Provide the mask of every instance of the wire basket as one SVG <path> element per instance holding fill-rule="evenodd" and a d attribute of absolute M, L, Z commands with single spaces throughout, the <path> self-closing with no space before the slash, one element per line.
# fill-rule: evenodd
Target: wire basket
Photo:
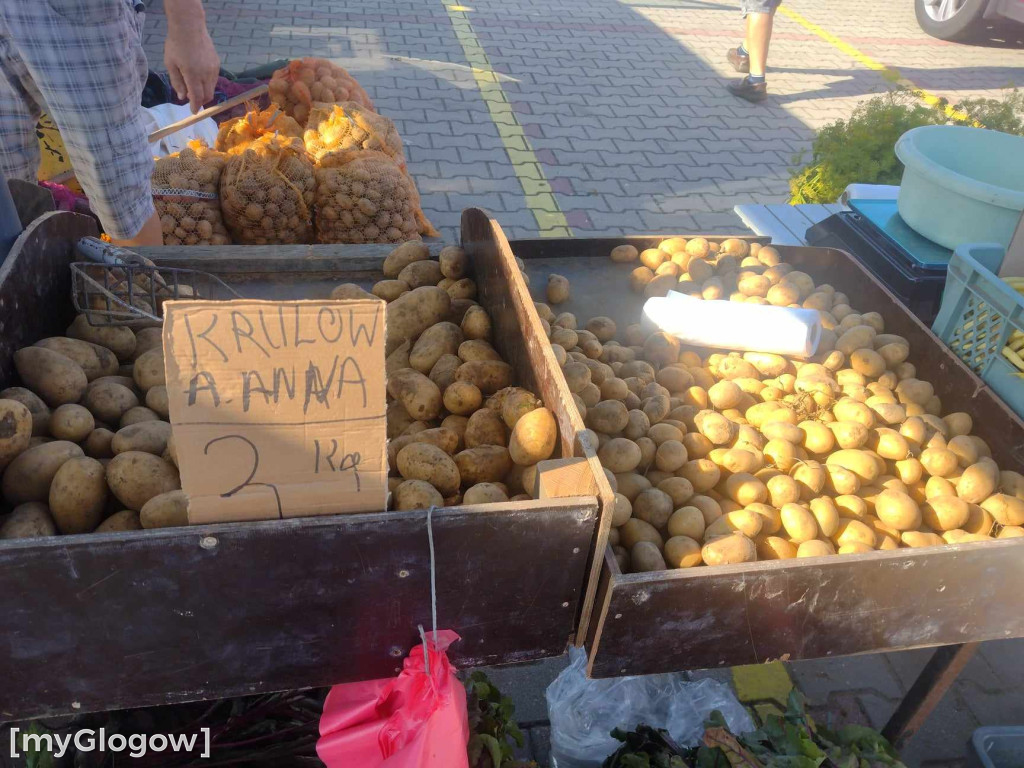
<path fill-rule="evenodd" d="M 134 327 L 160 325 L 163 320 L 163 303 L 168 300 L 182 299 L 228 300 L 241 297 L 215 275 L 196 270 L 176 268 L 158 268 L 150 265 L 129 263 L 105 264 L 90 262 L 76 262 L 71 264 L 73 306 L 85 316 L 91 325 L 126 325 Z"/>

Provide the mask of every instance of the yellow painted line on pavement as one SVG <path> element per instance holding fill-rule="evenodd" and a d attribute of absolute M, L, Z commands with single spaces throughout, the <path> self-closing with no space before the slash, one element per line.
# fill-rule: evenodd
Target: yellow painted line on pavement
<path fill-rule="evenodd" d="M 513 110 L 497 75 L 494 71 L 466 13 L 469 9 L 465 6 L 446 3 L 445 7 L 465 57 L 473 72 L 474 78 L 507 153 L 514 171 L 522 187 L 527 206 L 536 220 L 540 237 L 568 237 L 572 234 L 565 216 L 559 206 L 541 165 Z"/>
<path fill-rule="evenodd" d="M 926 103 L 934 107 L 942 106 L 947 117 L 960 121 L 973 121 L 969 115 L 952 107 L 943 99 L 918 86 L 903 76 L 898 69 L 889 66 L 871 57 L 820 26 L 812 22 L 797 12 L 782 4 L 777 10 L 781 14 L 827 42 L 837 49 L 870 69 L 881 72 L 885 78 L 908 88 L 913 94 Z"/>

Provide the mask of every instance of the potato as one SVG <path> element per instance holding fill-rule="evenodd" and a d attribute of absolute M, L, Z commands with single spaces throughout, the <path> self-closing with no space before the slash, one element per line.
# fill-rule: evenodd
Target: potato
<path fill-rule="evenodd" d="M 139 517 L 142 528 L 148 529 L 170 527 L 188 526 L 188 498 L 183 490 L 172 490 L 153 497 L 143 505 L 139 513 Z"/>
<path fill-rule="evenodd" d="M 472 415 L 466 423 L 466 430 L 462 436 L 467 448 L 476 448 L 482 445 L 507 445 L 509 434 L 504 422 L 498 413 L 488 408 L 483 408 Z M 535 461 L 520 462 L 524 465 L 537 464 Z"/>
<path fill-rule="evenodd" d="M 641 541 L 634 545 L 630 550 L 630 563 L 632 572 L 647 572 L 665 570 L 667 566 L 661 551 L 657 545 L 651 542 Z"/>
<path fill-rule="evenodd" d="M 328 297 L 333 300 L 376 299 L 375 295 L 367 291 L 358 285 L 353 283 L 343 283 L 334 288 Z"/>
<path fill-rule="evenodd" d="M 981 503 L 982 509 L 986 511 L 1002 526 L 1024 526 L 1024 501 L 1016 497 L 1003 493 L 996 493 Z M 6 488 L 6 474 L 4 478 Z M 8 468 L 8 473 L 12 470 Z"/>
<path fill-rule="evenodd" d="M 446 277 L 455 280 L 465 277 L 468 273 L 468 259 L 463 248 L 456 246 L 447 246 L 441 250 L 439 257 L 439 262 L 442 274 Z"/>
<path fill-rule="evenodd" d="M 840 522 L 840 514 L 835 502 L 831 497 L 823 496 L 812 499 L 808 504 L 810 512 L 814 516 L 821 534 L 826 537 L 832 537 L 837 532 Z"/>
<path fill-rule="evenodd" d="M 95 459 L 86 457 L 75 457 L 64 462 L 56 472 L 50 486 L 48 499 L 50 512 L 57 528 L 61 534 L 77 534 L 89 532 L 96 528 L 102 520 L 107 500 L 108 491 L 103 463 Z"/>
<path fill-rule="evenodd" d="M 433 286 L 421 286 L 401 296 L 387 306 L 386 354 L 390 354 L 404 342 L 416 338 L 428 328 L 440 322 L 448 315 L 452 301 L 448 293 L 443 289 Z"/>
<path fill-rule="evenodd" d="M 80 366 L 68 357 L 41 347 L 27 347 L 14 352 L 14 364 L 22 381 L 51 407 L 77 402 L 81 397 L 88 383 L 85 373 Z"/>
<path fill-rule="evenodd" d="M 860 520 L 852 519 L 841 519 L 835 534 L 831 538 L 834 544 L 839 547 L 854 544 L 862 544 L 874 548 L 876 541 L 876 534 L 872 528 Z"/>
<path fill-rule="evenodd" d="M 815 557 L 835 555 L 836 551 L 832 543 L 817 539 L 806 541 L 801 543 L 798 548 L 796 554 L 797 558 Z"/>
<path fill-rule="evenodd" d="M 405 267 L 415 262 L 430 259 L 429 246 L 419 241 L 410 241 L 401 244 L 391 251 L 385 259 L 382 270 L 385 277 L 395 279 Z"/>
<path fill-rule="evenodd" d="M 106 518 L 94 531 L 94 533 L 107 533 L 122 532 L 142 529 L 141 519 L 139 513 L 133 510 L 121 510 Z"/>
<path fill-rule="evenodd" d="M 704 516 L 700 509 L 693 506 L 684 506 L 675 510 L 669 518 L 666 528 L 670 536 L 683 536 L 698 541 L 703 540 L 706 527 Z"/>
<path fill-rule="evenodd" d="M 632 502 L 633 516 L 650 524 L 659 529 L 664 529 L 673 512 L 671 497 L 666 493 L 656 488 L 649 488 L 640 492 Z"/>
<path fill-rule="evenodd" d="M 791 559 L 797 556 L 797 547 L 789 541 L 783 538 L 776 536 L 765 536 L 760 538 L 756 541 L 756 545 L 758 560 L 774 560 Z"/>
<path fill-rule="evenodd" d="M 0 540 L 11 539 L 33 538 L 56 535 L 56 526 L 45 503 L 37 502 L 28 502 L 15 507 L 11 513 L 5 517 L 0 518 Z"/>
<path fill-rule="evenodd" d="M 665 542 L 664 547 L 665 563 L 672 568 L 688 568 L 702 564 L 701 546 L 696 539 L 683 535 L 674 535 Z"/>
<path fill-rule="evenodd" d="M 0 471 L 29 447 L 33 431 L 33 415 L 27 406 L 21 402 L 11 399 L 0 399 Z"/>
<path fill-rule="evenodd" d="M 0 399 L 17 401 L 29 410 L 31 417 L 31 436 L 46 436 L 50 434 L 49 425 L 51 414 L 49 407 L 34 393 L 23 387 L 10 387 L 0 392 Z"/>
<path fill-rule="evenodd" d="M 515 464 L 530 465 L 548 459 L 553 453 L 558 437 L 558 428 L 553 414 L 545 407 L 533 409 L 516 420 L 509 444 L 509 454 Z"/>
<path fill-rule="evenodd" d="M 428 377 L 417 371 L 410 368 L 397 371 L 387 377 L 387 393 L 401 403 L 407 413 L 415 419 L 427 421 L 437 418 L 440 414 L 442 406 L 442 397 L 439 388 Z"/>
<path fill-rule="evenodd" d="M 929 498 L 922 506 L 921 510 L 924 523 L 934 531 L 939 532 L 962 528 L 968 522 L 970 515 L 970 509 L 968 503 L 952 495 L 943 495 Z"/>
<path fill-rule="evenodd" d="M 877 516 L 884 524 L 897 531 L 907 531 L 919 529 L 923 519 L 921 510 L 916 503 L 908 494 L 895 490 L 886 489 L 877 495 L 874 502 L 874 509 Z"/>
<path fill-rule="evenodd" d="M 707 459 L 698 459 L 689 461 L 678 470 L 677 474 L 690 482 L 696 492 L 700 494 L 714 487 L 718 484 L 721 474 L 720 469 L 711 461 Z"/>
<path fill-rule="evenodd" d="M 820 495 L 828 482 L 828 474 L 825 467 L 817 461 L 807 460 L 795 465 L 791 470 L 791 477 L 800 485 L 801 498 L 810 499 Z"/>
<path fill-rule="evenodd" d="M 694 420 L 699 431 L 715 445 L 724 445 L 729 443 L 734 439 L 736 431 L 736 425 L 721 414 L 708 410 L 699 412 Z"/>
<path fill-rule="evenodd" d="M 612 249 L 608 257 L 615 263 L 629 263 L 637 260 L 639 253 L 638 249 L 632 245 L 619 245 Z"/>
<path fill-rule="evenodd" d="M 162 348 L 155 348 L 144 353 L 135 360 L 133 371 L 133 378 L 140 391 L 146 392 L 153 387 L 161 385 L 166 385 L 163 352 Z"/>
<path fill-rule="evenodd" d="M 920 460 L 926 471 L 933 477 L 950 477 L 955 474 L 959 466 L 957 457 L 955 453 L 945 448 L 927 448 L 921 453 Z"/>
<path fill-rule="evenodd" d="M 599 433 L 610 434 L 618 434 L 625 429 L 629 421 L 629 411 L 621 401 L 613 400 L 604 400 L 587 409 L 586 424 Z"/>
<path fill-rule="evenodd" d="M 463 504 L 476 504 L 499 503 L 508 502 L 508 495 L 501 484 L 484 482 L 474 485 L 465 491 L 463 498 Z"/>
<path fill-rule="evenodd" d="M 707 526 L 704 535 L 704 540 L 709 541 L 722 536 L 727 536 L 735 532 L 739 532 L 751 538 L 755 537 L 761 532 L 765 525 L 765 518 L 757 512 L 746 509 L 737 509 L 726 512 Z"/>
<path fill-rule="evenodd" d="M 117 374 L 119 365 L 117 358 L 111 350 L 83 340 L 63 337 L 49 337 L 36 342 L 33 346 L 49 349 L 70 359 L 80 366 L 89 381 L 101 376 Z"/>
<path fill-rule="evenodd" d="M 720 537 L 705 544 L 701 550 L 702 560 L 710 566 L 748 562 L 756 560 L 757 554 L 755 545 L 752 540 L 740 533 L 736 533 Z"/>
<path fill-rule="evenodd" d="M 460 381 L 468 381 L 474 384 L 486 395 L 490 395 L 511 385 L 513 377 L 513 372 L 511 366 L 501 361 L 489 360 L 464 362 L 456 371 L 455 380 Z"/>
<path fill-rule="evenodd" d="M 371 291 L 374 296 L 383 299 L 387 302 L 391 302 L 411 290 L 411 286 L 401 280 L 395 279 L 385 279 L 374 284 Z"/>
<path fill-rule="evenodd" d="M 946 543 L 942 537 L 934 533 L 918 531 L 906 531 L 901 534 L 901 539 L 902 543 L 911 548 L 919 548 L 933 546 L 942 546 Z"/>
<path fill-rule="evenodd" d="M 563 303 L 569 300 L 570 296 L 570 287 L 569 280 L 563 276 L 555 274 L 549 274 L 546 290 L 546 296 L 548 304 L 557 305 Z"/>
<path fill-rule="evenodd" d="M 508 449 L 503 446 L 493 445 L 480 445 L 460 452 L 454 457 L 463 485 L 472 486 L 482 482 L 501 482 L 513 465 Z"/>
<path fill-rule="evenodd" d="M 759 535 L 764 536 L 777 534 L 782 528 L 781 517 L 778 509 L 768 504 L 755 503 L 747 506 L 744 510 L 756 514 L 760 519 L 761 527 L 760 525 Z"/>
<path fill-rule="evenodd" d="M 847 449 L 843 449 L 830 454 L 825 461 L 828 467 L 837 466 L 842 467 L 852 472 L 864 483 L 873 483 L 881 473 L 878 465 L 866 451 Z"/>
<path fill-rule="evenodd" d="M 3 495 L 7 502 L 13 506 L 32 501 L 44 502 L 48 500 L 51 483 L 59 468 L 69 459 L 83 456 L 83 451 L 78 445 L 67 441 L 52 441 L 26 449 L 15 457 L 6 468 L 2 480 Z"/>
<path fill-rule="evenodd" d="M 160 456 L 165 452 L 171 433 L 171 424 L 161 421 L 147 421 L 122 428 L 114 436 L 111 443 L 111 449 L 115 455 L 129 451 L 140 451 Z"/>
<path fill-rule="evenodd" d="M 171 463 L 151 454 L 139 451 L 129 451 L 116 455 L 107 466 L 107 483 L 113 493 L 124 506 L 131 510 L 141 510 L 142 506 L 153 497 L 172 490 L 180 489 L 180 480 L 177 469 Z"/>
<path fill-rule="evenodd" d="M 797 426 L 803 433 L 803 440 L 795 444 L 801 445 L 805 450 L 813 454 L 826 454 L 834 448 L 836 443 L 836 436 L 829 426 L 816 421 L 803 421 Z"/>
<path fill-rule="evenodd" d="M 142 406 L 134 406 L 123 413 L 117 425 L 121 428 L 137 424 L 149 422 L 161 421 L 159 414 L 149 408 Z"/>
<path fill-rule="evenodd" d="M 413 289 L 420 287 L 437 285 L 443 277 L 439 263 L 428 259 L 412 262 L 402 269 L 395 279 L 406 283 Z"/>
<path fill-rule="evenodd" d="M 612 474 L 616 481 L 617 492 L 622 494 L 632 503 L 643 490 L 653 487 L 653 485 L 646 477 L 634 472 L 629 473 Z"/>
<path fill-rule="evenodd" d="M 455 381 L 445 389 L 443 396 L 444 407 L 453 414 L 460 415 L 467 415 L 473 413 L 480 408 L 484 397 L 477 386 L 467 381 Z"/>
<path fill-rule="evenodd" d="M 1018 526 L 1003 526 L 995 538 L 999 539 L 1018 538 L 1024 537 L 1024 527 Z M 0 538 L 3 538 L 2 531 L 0 531 Z"/>
<path fill-rule="evenodd" d="M 622 545 L 630 549 L 637 543 L 644 541 L 650 542 L 661 548 L 663 540 L 661 535 L 655 527 L 645 521 L 636 518 L 632 518 L 618 528 Z"/>
<path fill-rule="evenodd" d="M 112 351 L 120 362 L 127 362 L 131 360 L 137 343 L 136 337 L 130 328 L 123 326 L 96 326 L 90 325 L 86 315 L 77 315 L 65 333 L 68 337 L 85 341 L 104 347 Z"/>
<path fill-rule="evenodd" d="M 817 538 L 820 532 L 816 517 L 811 512 L 808 508 L 794 503 L 784 505 L 780 510 L 780 514 L 782 526 L 792 542 L 799 544 Z"/>
<path fill-rule="evenodd" d="M 439 322 L 425 330 L 414 343 L 409 354 L 409 366 L 425 375 L 430 373 L 433 367 L 442 356 L 448 354 L 456 354 L 464 340 L 464 335 L 459 326 L 449 322 Z"/>
<path fill-rule="evenodd" d="M 641 449 L 635 442 L 626 438 L 613 438 L 599 448 L 598 457 L 602 465 L 617 474 L 631 472 L 641 463 Z"/>
<path fill-rule="evenodd" d="M 768 499 L 768 490 L 764 483 L 752 474 L 739 472 L 728 476 L 724 481 L 724 495 L 736 502 L 741 506 L 745 507 L 750 504 L 763 503 Z"/>
<path fill-rule="evenodd" d="M 979 504 L 996 492 L 1000 478 L 998 467 L 990 460 L 984 460 L 970 465 L 964 470 L 956 484 L 957 494 L 963 500 L 971 504 Z"/>

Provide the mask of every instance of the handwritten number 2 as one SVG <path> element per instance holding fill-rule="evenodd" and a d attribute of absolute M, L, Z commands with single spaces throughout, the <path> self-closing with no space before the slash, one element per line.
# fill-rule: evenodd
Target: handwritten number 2
<path fill-rule="evenodd" d="M 207 443 L 204 449 L 204 454 L 208 456 L 210 446 L 221 441 L 232 440 L 237 440 L 241 441 L 251 448 L 253 461 L 251 470 L 247 478 L 235 487 L 221 494 L 221 498 L 229 498 L 248 486 L 257 487 L 268 487 L 274 492 L 279 518 L 283 518 L 283 512 L 281 500 L 278 490 L 275 485 L 261 482 L 252 482 L 259 466 L 259 452 L 257 446 L 249 439 L 241 435 L 232 434 L 214 438 Z"/>

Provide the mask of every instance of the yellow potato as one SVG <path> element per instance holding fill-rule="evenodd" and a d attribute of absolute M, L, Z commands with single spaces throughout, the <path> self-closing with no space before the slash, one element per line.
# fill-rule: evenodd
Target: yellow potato
<path fill-rule="evenodd" d="M 791 503 L 783 506 L 780 511 L 782 526 L 792 541 L 797 544 L 817 538 L 820 532 L 816 518 L 807 507 Z"/>
<path fill-rule="evenodd" d="M 756 560 L 757 554 L 755 545 L 752 540 L 740 533 L 735 533 L 730 535 L 721 537 L 707 543 L 702 547 L 701 554 L 704 562 L 710 566 L 748 562 Z"/>
<path fill-rule="evenodd" d="M 409 241 L 399 245 L 387 255 L 384 261 L 382 269 L 385 277 L 395 279 L 405 267 L 415 262 L 430 259 L 429 245 L 416 241 Z"/>
<path fill-rule="evenodd" d="M 188 498 L 183 490 L 173 490 L 155 496 L 145 503 L 139 513 L 140 525 L 146 529 L 183 526 L 188 525 Z"/>
<path fill-rule="evenodd" d="M 837 554 L 831 542 L 825 541 L 818 539 L 814 539 L 803 542 L 798 546 L 796 557 L 798 558 L 828 556 Z"/>
<path fill-rule="evenodd" d="M 983 460 L 969 466 L 964 470 L 956 484 L 957 494 L 963 500 L 971 504 L 979 504 L 996 492 L 1000 477 L 998 467 L 990 460 Z"/>
<path fill-rule="evenodd" d="M 968 503 L 952 495 L 930 497 L 922 507 L 922 514 L 924 523 L 933 530 L 937 532 L 962 528 L 968 522 L 970 515 Z"/>
<path fill-rule="evenodd" d="M 851 519 L 841 519 L 836 532 L 831 538 L 834 544 L 840 547 L 855 544 L 861 544 L 873 548 L 876 543 L 876 534 L 871 527 L 859 520 Z"/>
<path fill-rule="evenodd" d="M 998 492 L 982 502 L 980 506 L 991 515 L 1001 526 L 1024 526 L 1024 501 L 1014 496 Z M 6 474 L 4 478 L 6 488 Z"/>
<path fill-rule="evenodd" d="M 696 565 L 700 565 L 703 561 L 701 557 L 701 547 L 698 541 L 688 536 L 672 536 L 665 544 L 665 561 L 670 568 L 691 568 Z"/>
<path fill-rule="evenodd" d="M 922 513 L 916 502 L 907 494 L 899 491 L 886 489 L 875 497 L 874 507 L 877 517 L 886 525 L 897 531 L 914 530 L 920 528 L 922 521 Z"/>
<path fill-rule="evenodd" d="M 833 536 L 837 531 L 840 521 L 840 514 L 835 502 L 831 497 L 826 496 L 822 496 L 810 500 L 808 506 L 818 525 L 822 536 L 829 537 Z"/>
<path fill-rule="evenodd" d="M 842 449 L 829 455 L 826 460 L 826 466 L 831 467 L 837 466 L 848 470 L 856 475 L 861 482 L 868 483 L 874 482 L 880 474 L 879 465 L 865 452 L 860 450 Z"/>
<path fill-rule="evenodd" d="M 78 364 L 66 356 L 42 347 L 25 347 L 14 352 L 14 365 L 22 382 L 45 401 L 47 405 L 54 408 L 64 404 L 77 402 L 85 391 L 88 384 L 86 374 Z"/>
<path fill-rule="evenodd" d="M 509 453 L 515 463 L 521 465 L 530 465 L 550 458 L 554 450 L 558 436 L 558 428 L 553 414 L 546 408 L 541 407 L 529 412 L 522 416 L 516 421 L 509 444 Z"/>
<path fill-rule="evenodd" d="M 772 560 L 791 559 L 797 557 L 797 547 L 789 541 L 781 537 L 775 536 L 765 536 L 757 540 L 756 545 L 757 556 L 759 560 Z"/>
<path fill-rule="evenodd" d="M 160 457 L 140 451 L 129 451 L 116 455 L 107 466 L 106 473 L 107 483 L 115 496 L 129 510 L 140 510 L 145 503 L 155 496 L 180 488 L 180 479 L 176 467 Z"/>
<path fill-rule="evenodd" d="M 91 532 L 102 521 L 108 493 L 104 466 L 98 460 L 86 457 L 74 457 L 63 463 L 54 476 L 49 491 L 49 509 L 58 531 L 64 535 Z"/>
<path fill-rule="evenodd" d="M 631 571 L 636 572 L 645 572 L 665 570 L 667 565 L 661 551 L 657 545 L 651 542 L 639 542 L 630 549 L 630 555 Z"/>
<path fill-rule="evenodd" d="M 758 513 L 745 509 L 737 509 L 725 513 L 705 528 L 704 540 L 709 541 L 722 536 L 727 536 L 735 532 L 740 532 L 752 539 L 761 532 L 764 525 L 764 518 Z"/>
<path fill-rule="evenodd" d="M 754 475 L 742 472 L 733 474 L 724 479 L 724 494 L 742 507 L 756 503 L 764 503 L 768 497 L 768 493 L 766 485 Z M 694 489 L 699 487 L 694 483 Z"/>
<path fill-rule="evenodd" d="M 480 445 L 473 448 L 468 448 L 456 454 L 454 458 L 462 484 L 470 486 L 483 482 L 501 482 L 513 465 L 508 449 L 503 446 L 491 445 Z"/>
<path fill-rule="evenodd" d="M 919 531 L 906 531 L 901 534 L 901 540 L 904 545 L 913 548 L 920 548 L 934 546 L 943 546 L 946 542 L 942 537 L 934 533 Z"/>
<path fill-rule="evenodd" d="M 620 540 L 623 546 L 630 549 L 637 543 L 643 541 L 647 541 L 655 544 L 661 548 L 663 541 L 662 536 L 655 527 L 645 521 L 633 517 L 617 529 L 620 531 Z"/>

